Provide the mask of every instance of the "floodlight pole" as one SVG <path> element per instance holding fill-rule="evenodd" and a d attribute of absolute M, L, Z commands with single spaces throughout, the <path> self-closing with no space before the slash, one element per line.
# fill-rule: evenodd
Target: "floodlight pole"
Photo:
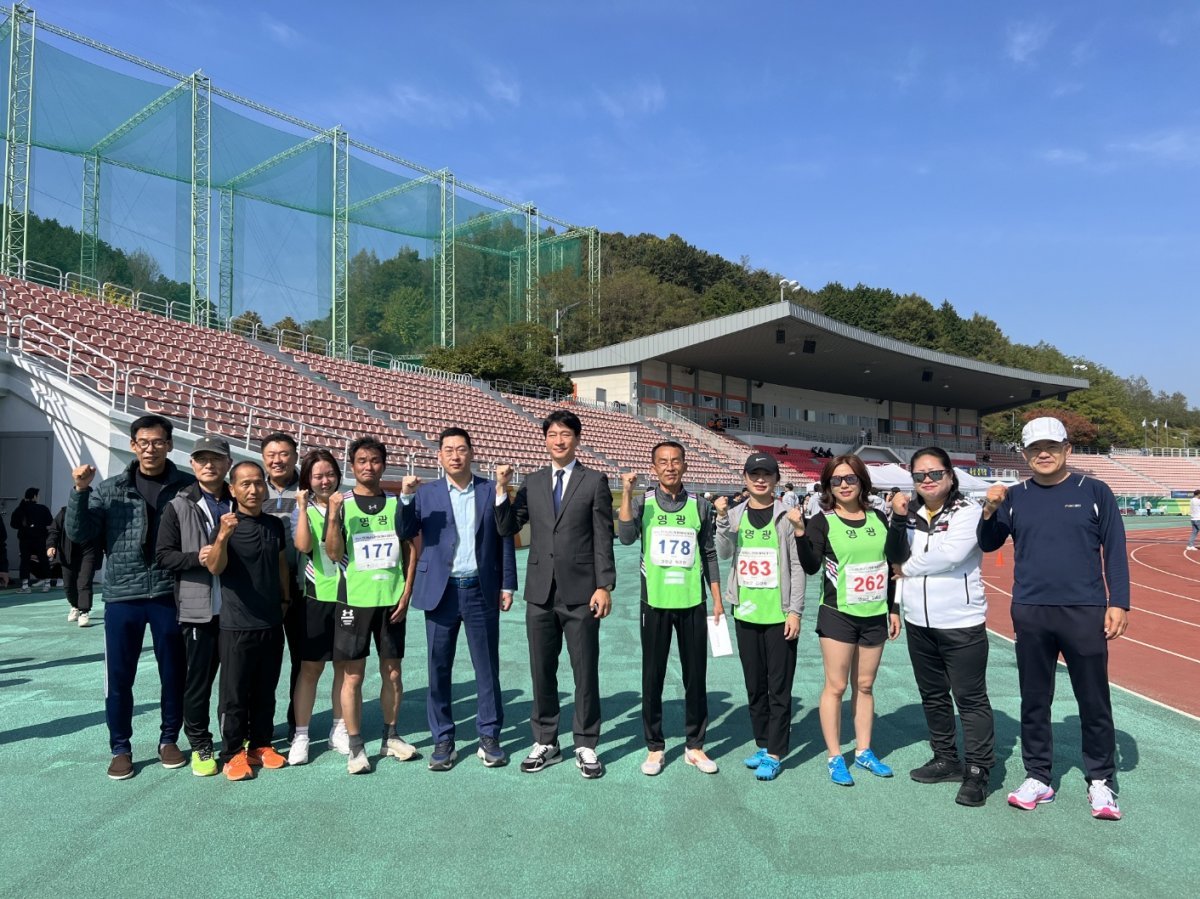
<path fill-rule="evenodd" d="M 799 282 L 795 280 L 782 279 L 779 281 L 780 293 L 780 303 L 784 302 L 785 296 L 785 290 L 789 289 L 793 293 L 797 292 L 802 288 Z"/>
<path fill-rule="evenodd" d="M 0 230 L 0 269 L 10 276 L 18 276 L 26 260 L 29 201 L 29 177 L 32 131 L 33 86 L 36 15 L 31 9 L 18 4 L 13 6 L 7 24 L 10 40 L 10 49 L 4 163 L 3 221 Z"/>

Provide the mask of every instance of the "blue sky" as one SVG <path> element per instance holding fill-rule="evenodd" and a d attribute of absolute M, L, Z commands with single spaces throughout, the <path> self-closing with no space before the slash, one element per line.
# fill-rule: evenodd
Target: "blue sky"
<path fill-rule="evenodd" d="M 792 277 L 815 289 L 832 280 L 887 287 L 990 316 L 1016 341 L 1047 342 L 1200 403 L 1195 373 L 1200 317 L 1200 6 L 1194 2 L 839 3 L 448 3 L 444 4 L 160 2 L 51 0 L 34 4 L 40 17 L 180 71 L 202 70 L 227 89 L 324 126 L 339 124 L 367 142 L 581 224 L 628 232 L 676 233 L 702 248 Z"/>

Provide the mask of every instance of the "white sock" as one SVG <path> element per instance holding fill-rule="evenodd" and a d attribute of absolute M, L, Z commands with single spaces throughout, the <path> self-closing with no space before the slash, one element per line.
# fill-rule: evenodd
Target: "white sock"
<path fill-rule="evenodd" d="M 344 719 L 333 719 L 332 726 L 332 731 L 335 733 L 346 733 L 347 729 L 345 724 Z"/>
<path fill-rule="evenodd" d="M 308 739 L 309 735 L 309 726 L 301 726 L 297 725 L 295 728 L 295 737 L 299 738 Z"/>

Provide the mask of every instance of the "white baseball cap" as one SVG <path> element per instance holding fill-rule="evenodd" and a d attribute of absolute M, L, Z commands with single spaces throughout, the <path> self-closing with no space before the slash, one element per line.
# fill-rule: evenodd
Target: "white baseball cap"
<path fill-rule="evenodd" d="M 1059 443 L 1068 443 L 1068 435 L 1064 426 L 1059 419 L 1047 416 L 1034 419 L 1028 422 L 1022 430 L 1022 445 L 1027 448 L 1038 441 L 1051 441 Z"/>

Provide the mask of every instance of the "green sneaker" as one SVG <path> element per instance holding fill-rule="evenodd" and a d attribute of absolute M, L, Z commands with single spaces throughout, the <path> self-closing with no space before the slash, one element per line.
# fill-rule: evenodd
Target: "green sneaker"
<path fill-rule="evenodd" d="M 215 776 L 218 772 L 218 766 L 211 749 L 206 748 L 197 751 L 193 751 L 191 755 L 191 771 L 194 776 L 204 777 Z"/>

